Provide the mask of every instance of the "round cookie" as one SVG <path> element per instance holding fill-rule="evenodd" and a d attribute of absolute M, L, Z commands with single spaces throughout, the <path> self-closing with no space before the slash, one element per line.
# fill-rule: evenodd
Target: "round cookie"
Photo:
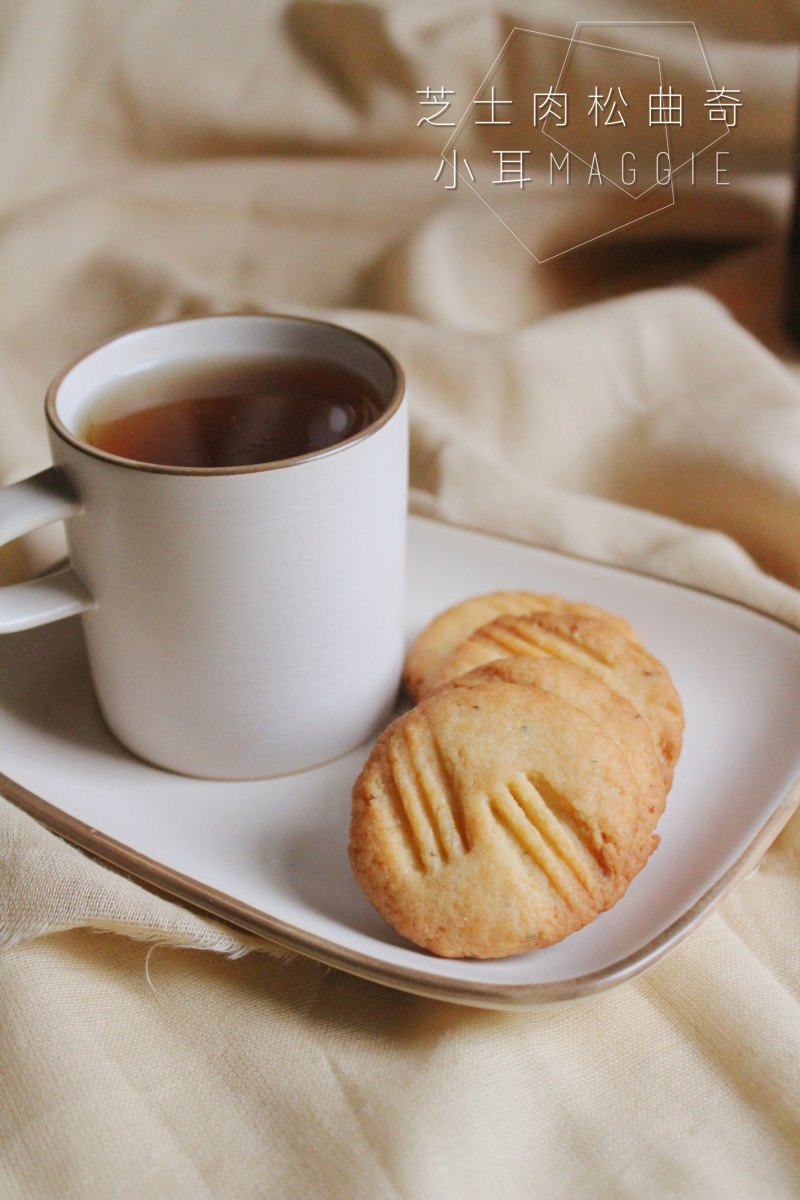
<path fill-rule="evenodd" d="M 498 681 L 539 688 L 556 696 L 583 712 L 599 724 L 611 737 L 626 759 L 640 799 L 638 831 L 630 866 L 631 877 L 643 867 L 660 840 L 654 830 L 665 806 L 666 790 L 657 753 L 646 722 L 628 701 L 599 678 L 570 663 L 552 658 L 515 656 L 496 660 L 475 669 L 442 686 L 448 688 L 475 687 L 487 682 Z"/>
<path fill-rule="evenodd" d="M 481 626 L 504 614 L 516 615 L 541 611 L 568 611 L 580 615 L 597 617 L 608 621 L 627 637 L 638 644 L 639 639 L 632 627 L 622 618 L 585 603 L 567 601 L 555 595 L 545 595 L 529 592 L 501 591 L 470 598 L 442 612 L 422 631 L 413 644 L 406 659 L 403 675 L 405 686 L 415 700 L 421 699 L 435 686 L 434 681 L 442 663 L 457 646 Z"/>
<path fill-rule="evenodd" d="M 548 656 L 569 662 L 600 678 L 611 688 L 629 701 L 647 722 L 659 758 L 665 785 L 669 788 L 681 747 L 684 721 L 680 698 L 664 666 L 640 645 L 636 645 L 606 621 L 590 617 L 552 612 L 500 617 L 478 629 L 457 647 L 440 667 L 434 683 L 439 686 L 493 660 L 516 655 L 534 657 Z"/>
<path fill-rule="evenodd" d="M 381 735 L 354 787 L 349 848 L 350 861 L 357 883 L 377 910 L 401 935 L 443 957 L 499 958 L 552 944 L 588 923 L 616 900 L 627 885 L 638 830 L 639 796 L 627 761 L 610 736 L 590 717 L 549 692 L 505 682 L 487 682 L 468 687 L 442 689 L 393 722 Z"/>

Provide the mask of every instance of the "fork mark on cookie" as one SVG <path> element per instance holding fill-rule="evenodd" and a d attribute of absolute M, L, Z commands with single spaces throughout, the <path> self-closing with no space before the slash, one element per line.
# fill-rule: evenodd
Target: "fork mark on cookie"
<path fill-rule="evenodd" d="M 416 788 L 426 812 L 437 846 L 441 860 L 448 863 L 453 854 L 463 853 L 464 841 L 457 821 L 455 809 L 457 802 L 454 788 L 443 769 L 443 759 L 432 730 L 427 723 L 423 735 L 411 723 L 404 726 L 403 739 L 409 766 Z"/>
<path fill-rule="evenodd" d="M 396 823 L 396 827 L 403 843 L 411 858 L 414 868 L 421 871 L 425 871 L 426 867 L 424 856 L 424 850 L 406 805 L 399 784 L 393 772 L 387 772 L 385 779 L 386 790 Z"/>
<path fill-rule="evenodd" d="M 529 772 L 527 778 L 547 805 L 572 832 L 603 873 L 607 874 L 610 868 L 605 848 L 606 844 L 586 820 L 582 818 L 570 801 L 559 793 L 545 777 L 537 772 Z"/>
<path fill-rule="evenodd" d="M 561 858 L 568 865 L 575 876 L 588 891 L 592 891 L 596 884 L 598 867 L 604 874 L 607 869 L 602 857 L 602 851 L 594 846 L 591 831 L 580 821 L 573 805 L 555 789 L 543 775 L 532 772 L 515 779 L 509 787 L 520 805 L 527 812 L 535 813 L 538 821 Z"/>
<path fill-rule="evenodd" d="M 548 879 L 553 888 L 570 907 L 576 907 L 576 902 L 580 903 L 582 891 L 589 890 L 583 879 L 576 875 L 571 861 L 563 857 L 562 848 L 557 839 L 553 845 L 552 822 L 541 813 L 541 808 L 520 799 L 521 790 L 515 780 L 511 785 L 496 789 L 489 798 L 490 809 L 494 817 L 523 853 Z"/>
<path fill-rule="evenodd" d="M 599 674 L 598 667 L 609 668 L 607 660 L 584 645 L 558 634 L 525 625 L 525 620 L 511 616 L 503 616 L 480 630 L 474 635 L 469 649 L 471 663 L 476 666 L 498 657 L 497 650 L 501 651 L 503 656 L 550 657 L 580 666 L 594 674 Z"/>
<path fill-rule="evenodd" d="M 547 636 L 563 643 L 579 655 L 591 660 L 604 667 L 614 666 L 610 659 L 595 647 L 587 644 L 576 635 L 571 635 L 562 629 L 557 631 L 547 630 Z"/>
<path fill-rule="evenodd" d="M 445 852 L 424 792 L 420 787 L 418 776 L 409 758 L 408 746 L 405 738 L 400 746 L 393 746 L 390 751 L 391 774 L 400 804 L 406 814 L 423 870 L 439 865 L 445 858 Z"/>
<path fill-rule="evenodd" d="M 445 756 L 435 732 L 430 729 L 431 738 L 430 746 L 441 793 L 450 810 L 454 832 L 458 840 L 457 851 L 466 852 L 470 849 L 470 840 L 468 835 L 466 817 L 461 789 Z"/>
<path fill-rule="evenodd" d="M 494 657 L 496 649 L 500 649 L 504 654 L 514 656 L 531 656 L 536 647 L 536 643 L 512 629 L 507 628 L 504 623 L 511 618 L 504 617 L 497 620 L 479 631 L 474 636 L 475 650 L 481 655 L 480 662 L 490 661 L 483 655 L 490 654 Z M 540 650 L 540 655 L 545 652 Z"/>
<path fill-rule="evenodd" d="M 525 646 L 536 649 L 539 653 L 561 658 L 591 668 L 596 663 L 606 668 L 611 665 L 606 657 L 601 654 L 596 648 L 586 644 L 576 636 L 571 636 L 562 629 L 551 630 L 524 616 L 511 616 L 501 618 L 502 624 Z M 522 653 L 531 653 L 529 649 L 520 651 Z"/>

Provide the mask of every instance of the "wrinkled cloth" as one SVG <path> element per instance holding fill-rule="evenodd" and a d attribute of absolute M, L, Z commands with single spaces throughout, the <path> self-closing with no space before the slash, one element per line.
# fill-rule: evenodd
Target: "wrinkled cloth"
<path fill-rule="evenodd" d="M 693 17 L 721 81 L 741 87 L 745 102 L 731 150 L 731 188 L 681 187 L 677 207 L 542 267 L 464 187 L 446 194 L 433 182 L 440 145 L 419 120 L 418 89 L 444 85 L 471 97 L 514 24 L 570 37 L 579 6 L 457 7 L 448 4 L 142 0 L 4 0 L 0 31 L 0 483 L 12 482 L 48 464 L 41 395 L 61 364 L 114 333 L 147 322 L 209 312 L 276 311 L 322 316 L 378 338 L 399 357 L 407 378 L 412 428 L 412 507 L 419 512 L 682 581 L 748 603 L 800 628 L 800 386 L 796 352 L 781 331 L 784 250 L 797 93 L 800 8 L 790 4 L 754 17 L 747 6 L 696 5 Z M 518 1015 L 465 1009 L 388 990 L 283 952 L 168 901 L 79 853 L 0 797 L 0 1194 L 40 1197 L 406 1197 L 416 1200 L 553 1197 L 795 1198 L 800 1189 L 800 816 L 791 819 L 755 873 L 683 944 L 647 974 L 591 1000 Z M 0 582 L 12 582 L 49 566 L 64 553 L 62 529 L 53 526 L 0 551 Z M 530 194 L 540 235 L 586 221 L 535 183 Z M 614 19 L 669 20 L 672 13 L 626 5 Z"/>

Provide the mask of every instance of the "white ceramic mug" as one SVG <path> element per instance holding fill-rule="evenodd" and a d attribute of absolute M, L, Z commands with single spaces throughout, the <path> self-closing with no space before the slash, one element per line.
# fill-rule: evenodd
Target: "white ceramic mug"
<path fill-rule="evenodd" d="M 185 774 L 214 778 L 251 778 L 289 773 L 326 762 L 368 739 L 388 716 L 397 692 L 402 656 L 402 617 L 407 497 L 407 418 L 401 370 L 386 351 L 363 336 L 323 322 L 279 316 L 215 316 L 163 324 L 127 333 L 99 347 L 63 372 L 48 389 L 45 407 L 54 466 L 0 491 L 0 544 L 52 521 L 65 519 L 71 565 L 48 577 L 0 589 L 0 632 L 12 632 L 81 612 L 94 687 L 106 722 L 121 742 L 147 761 Z M 344 365 L 371 382 L 381 398 L 382 414 L 362 432 L 323 451 L 256 467 L 174 468 L 134 462 L 97 450 L 78 435 L 88 412 L 110 382 L 146 367 L 261 356 L 299 356 Z"/>

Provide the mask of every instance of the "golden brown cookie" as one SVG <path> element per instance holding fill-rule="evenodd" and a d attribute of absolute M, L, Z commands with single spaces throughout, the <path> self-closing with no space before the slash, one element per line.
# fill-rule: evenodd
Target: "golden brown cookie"
<path fill-rule="evenodd" d="M 423 698 L 435 685 L 434 681 L 443 662 L 455 648 L 481 626 L 504 614 L 516 615 L 541 611 L 569 611 L 578 615 L 598 617 L 608 621 L 627 637 L 638 643 L 639 639 L 632 627 L 622 618 L 585 603 L 568 601 L 554 595 L 544 595 L 523 591 L 517 592 L 501 591 L 467 599 L 437 615 L 415 640 L 407 657 L 403 677 L 406 688 L 415 700 Z"/>
<path fill-rule="evenodd" d="M 640 645 L 636 645 L 606 621 L 597 618 L 550 612 L 500 617 L 478 629 L 455 649 L 441 666 L 435 680 L 437 687 L 489 661 L 516 655 L 534 657 L 548 656 L 572 663 L 597 676 L 632 704 L 647 722 L 660 762 L 666 786 L 670 786 L 675 765 L 681 749 L 684 720 L 680 698 L 664 666 Z"/>
<path fill-rule="evenodd" d="M 585 925 L 617 899 L 627 883 L 637 832 L 639 796 L 627 761 L 610 736 L 587 715 L 541 688 L 489 681 L 472 687 L 444 688 L 392 723 L 379 739 L 354 787 L 349 852 L 353 872 L 366 897 L 401 935 L 441 956 L 486 958 L 501 957 L 552 944 Z"/>
<path fill-rule="evenodd" d="M 611 737 L 626 759 L 639 795 L 638 831 L 629 871 L 631 877 L 643 867 L 659 840 L 655 827 L 665 807 L 666 789 L 659 760 L 647 723 L 628 701 L 599 678 L 570 663 L 555 658 L 515 656 L 496 660 L 473 670 L 443 686 L 450 688 L 478 686 L 487 682 L 498 681 L 539 688 L 574 706 L 599 724 Z"/>

